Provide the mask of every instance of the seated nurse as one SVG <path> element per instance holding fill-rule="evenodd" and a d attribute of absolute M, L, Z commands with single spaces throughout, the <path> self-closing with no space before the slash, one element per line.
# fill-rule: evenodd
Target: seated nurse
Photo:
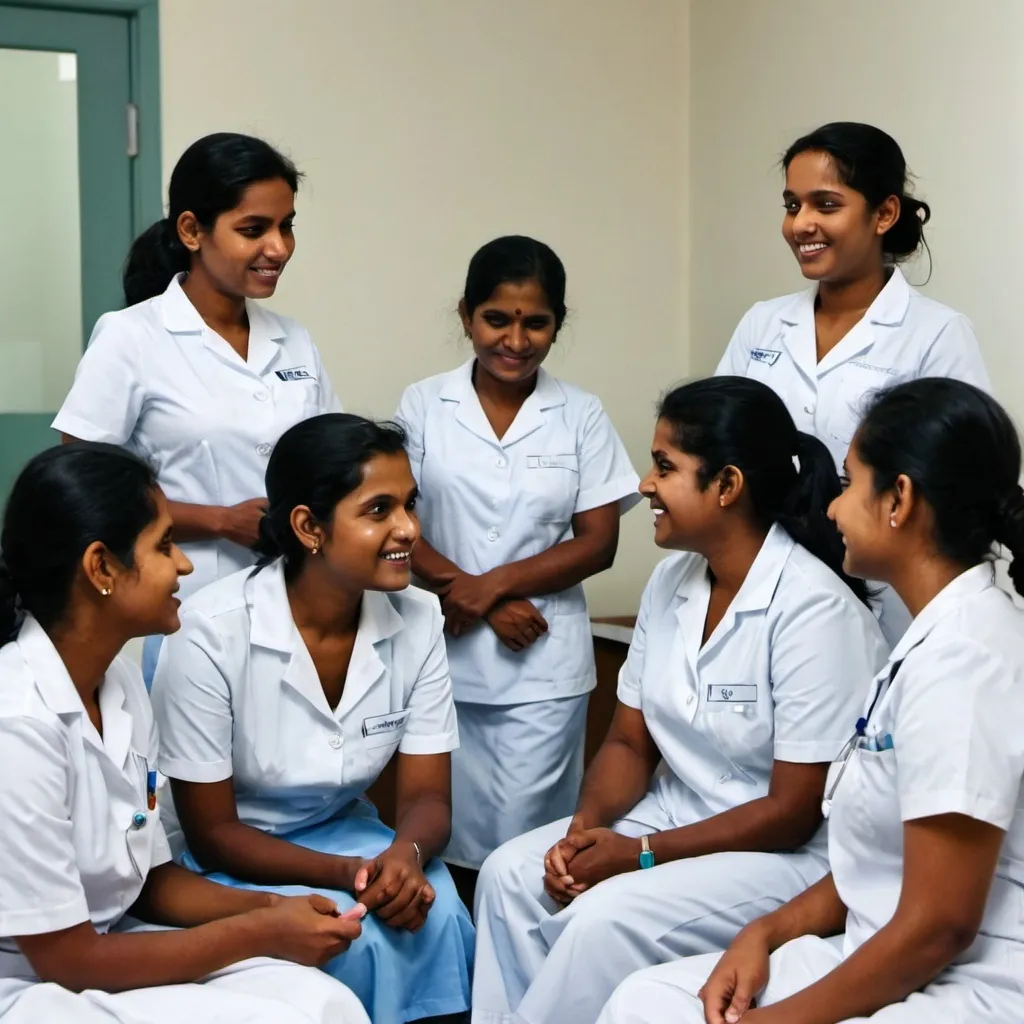
<path fill-rule="evenodd" d="M 701 956 L 639 972 L 620 986 L 600 1017 L 602 1024 L 950 1024 L 1024 1022 L 1024 615 L 995 584 L 991 553 L 996 544 L 1009 549 L 1013 587 L 1024 595 L 1024 493 L 1020 487 L 1021 447 L 1010 418 L 994 400 L 968 383 L 925 377 L 896 387 L 872 401 L 846 458 L 847 488 L 830 510 L 845 539 L 847 571 L 890 583 L 915 618 L 870 688 L 857 723 L 847 717 L 849 741 L 832 766 L 826 790 L 831 873 L 789 902 L 744 928 L 724 955 Z"/>
<path fill-rule="evenodd" d="M 825 512 L 840 488 L 832 458 L 820 440 L 798 432 L 781 399 L 765 384 L 740 377 L 719 377 L 679 386 L 662 400 L 652 448 L 653 467 L 639 487 L 654 509 L 656 544 L 676 551 L 657 566 L 644 593 L 628 657 L 619 678 L 618 703 L 609 733 L 587 773 L 575 815 L 503 844 L 485 863 L 477 887 L 478 948 L 473 997 L 474 1020 L 488 1024 L 592 1024 L 617 983 L 638 969 L 684 955 L 724 948 L 744 924 L 803 890 L 828 871 L 821 804 L 828 764 L 841 748 L 873 675 L 888 653 L 876 621 L 862 600 L 864 585 L 842 574 L 842 542 Z"/>
<path fill-rule="evenodd" d="M 179 628 L 178 582 L 192 567 L 174 542 L 168 503 L 150 466 L 121 448 L 101 443 L 78 442 L 43 452 L 28 463 L 13 486 L 4 513 L 0 561 L 0 1019 L 5 1024 L 370 1024 L 356 997 L 337 981 L 313 969 L 358 940 L 362 907 L 339 916 L 334 902 L 316 894 L 291 898 L 217 885 L 173 863 L 156 796 L 157 733 L 140 671 L 119 652 L 129 639 Z"/>
<path fill-rule="evenodd" d="M 152 692 L 161 734 L 161 770 L 170 778 L 175 807 L 188 847 L 183 863 L 228 884 L 283 893 L 323 892 L 344 908 L 359 902 L 369 910 L 360 943 L 325 967 L 355 991 L 375 1022 L 399 1022 L 464 1012 L 468 1007 L 474 929 L 439 855 L 450 833 L 450 753 L 459 743 L 438 598 L 409 586 L 411 553 L 421 533 L 415 511 L 417 492 L 399 428 L 336 412 L 311 418 L 285 431 L 270 458 L 266 478 L 268 513 L 262 527 L 265 549 L 275 557 L 207 586 L 184 604 L 181 631 L 164 643 Z M 363 795 L 397 751 L 397 830 L 386 828 Z"/>

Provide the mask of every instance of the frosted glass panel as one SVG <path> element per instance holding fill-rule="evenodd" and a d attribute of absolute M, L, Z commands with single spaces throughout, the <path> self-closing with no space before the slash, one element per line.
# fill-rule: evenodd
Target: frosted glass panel
<path fill-rule="evenodd" d="M 76 54 L 0 48 L 0 135 L 4 157 L 0 161 L 0 204 L 4 210 L 0 253 L 0 413 L 53 411 L 62 405 L 82 350 L 82 323 Z"/>

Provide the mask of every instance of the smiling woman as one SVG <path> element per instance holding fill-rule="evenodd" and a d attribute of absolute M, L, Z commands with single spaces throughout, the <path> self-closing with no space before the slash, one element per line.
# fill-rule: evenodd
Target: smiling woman
<path fill-rule="evenodd" d="M 829 449 L 837 467 L 841 467 L 866 398 L 875 390 L 922 376 L 948 376 L 988 389 L 989 381 L 971 325 L 963 315 L 919 293 L 908 284 L 897 264 L 914 256 L 924 244 L 924 226 L 932 216 L 928 205 L 909 194 L 906 160 L 894 138 L 872 125 L 841 122 L 826 125 L 792 143 L 782 160 L 785 171 L 783 235 L 811 289 L 754 305 L 742 318 L 716 372 L 750 377 L 766 383 L 782 397 L 798 428 L 818 437 Z M 884 590 L 879 603 L 881 624 L 889 642 L 895 642 L 909 623 L 909 615 L 890 590 Z"/>
<path fill-rule="evenodd" d="M 229 885 L 282 892 L 323 892 L 343 908 L 362 903 L 368 910 L 361 941 L 326 967 L 355 991 L 374 1020 L 400 1022 L 468 1010 L 473 928 L 444 865 L 436 858 L 447 842 L 451 824 L 450 751 L 459 743 L 438 599 L 409 586 L 411 555 L 419 538 L 417 491 L 399 428 L 344 414 L 326 414 L 293 426 L 279 441 L 267 469 L 268 512 L 261 525 L 263 560 L 254 571 L 243 570 L 205 589 L 182 608 L 182 631 L 166 642 L 152 693 L 161 735 L 161 768 L 171 780 L 174 803 L 189 848 L 183 863 Z M 386 828 L 362 796 L 397 753 L 397 831 Z"/>
<path fill-rule="evenodd" d="M 189 147 L 176 164 L 169 186 L 169 215 L 145 231 L 133 245 L 124 270 L 126 309 L 101 316 L 77 371 L 74 384 L 52 426 L 66 437 L 120 444 L 150 461 L 170 502 L 176 533 L 196 568 L 186 593 L 253 563 L 259 522 L 266 504 L 262 484 L 269 454 L 284 429 L 314 414 L 341 409 L 309 334 L 293 320 L 268 312 L 254 301 L 270 297 L 295 248 L 294 199 L 301 176 L 290 161 L 261 139 L 222 132 L 202 138 Z M 143 664 L 149 681 L 155 661 L 155 643 L 150 641 Z"/>

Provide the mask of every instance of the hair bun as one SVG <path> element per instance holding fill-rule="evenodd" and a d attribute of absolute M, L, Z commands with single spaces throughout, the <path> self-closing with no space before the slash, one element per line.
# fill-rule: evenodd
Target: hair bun
<path fill-rule="evenodd" d="M 917 217 L 923 227 L 931 220 L 931 210 L 928 203 L 913 196 L 906 195 L 901 198 L 901 205 L 907 207 L 912 214 Z"/>

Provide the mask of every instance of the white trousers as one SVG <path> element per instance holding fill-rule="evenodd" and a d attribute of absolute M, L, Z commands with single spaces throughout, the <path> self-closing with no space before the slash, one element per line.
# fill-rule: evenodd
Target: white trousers
<path fill-rule="evenodd" d="M 460 745 L 452 754 L 452 835 L 443 858 L 448 863 L 477 870 L 489 854 L 507 840 L 573 813 L 583 776 L 583 760 L 588 694 L 572 697 L 513 705 L 496 705 L 456 702 Z"/>
<path fill-rule="evenodd" d="M 778 907 L 820 879 L 827 869 L 820 854 L 723 853 L 663 864 L 644 871 L 638 870 L 601 882 L 560 911 L 543 890 L 543 855 L 567 831 L 568 818 L 506 843 L 485 862 L 476 889 L 477 947 L 472 1000 L 474 1024 L 593 1024 L 615 987 L 634 971 L 675 958 L 724 949 L 746 923 Z M 614 827 L 620 833 L 634 836 L 675 827 L 651 793 Z"/>
<path fill-rule="evenodd" d="M 55 984 L 0 977 L 0 1020 L 5 1024 L 184 1024 L 369 1024 L 369 1019 L 356 996 L 343 985 L 319 970 L 261 957 L 238 964 L 196 983 L 153 987 L 112 994 L 91 990 L 76 994 Z"/>
<path fill-rule="evenodd" d="M 1024 1021 L 1024 992 L 1020 991 L 1019 965 L 1014 973 L 1006 973 L 1004 985 L 987 983 L 982 977 L 969 980 L 949 971 L 937 981 L 899 1003 L 891 1004 L 869 1017 L 850 1018 L 840 1024 L 932 1024 L 990 1024 L 997 1021 Z M 697 995 L 721 954 L 709 954 L 651 968 L 633 974 L 618 987 L 599 1017 L 599 1024 L 705 1024 L 705 1013 Z M 828 940 L 806 935 L 781 947 L 770 958 L 770 981 L 757 1000 L 757 1006 L 769 1006 L 812 984 L 834 969 L 842 960 L 842 937 Z M 993 972 L 995 981 L 1000 972 L 997 968 Z"/>

